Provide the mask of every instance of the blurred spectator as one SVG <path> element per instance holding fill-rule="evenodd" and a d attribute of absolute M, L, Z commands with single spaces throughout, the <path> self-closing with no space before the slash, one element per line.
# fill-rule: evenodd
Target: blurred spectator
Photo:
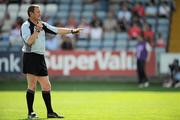
<path fill-rule="evenodd" d="M 128 9 L 128 7 L 126 3 L 123 3 L 121 6 L 122 10 L 121 8 L 117 15 L 118 17 L 119 22 L 120 21 L 125 20 L 129 22 L 130 22 L 132 14 L 131 13 Z"/>
<path fill-rule="evenodd" d="M 73 14 L 70 14 L 70 15 L 67 22 L 67 27 L 70 28 L 75 28 L 77 25 L 77 21 Z M 76 36 L 73 34 L 67 34 L 66 36 L 70 38 L 71 39 L 75 39 Z"/>
<path fill-rule="evenodd" d="M 158 34 L 158 39 L 156 41 L 156 47 L 161 48 L 165 48 L 166 46 L 165 41 L 161 33 Z"/>
<path fill-rule="evenodd" d="M 144 17 L 145 16 L 145 12 L 144 7 L 142 3 L 143 2 L 137 2 L 133 8 L 132 11 L 134 14 L 140 17 Z"/>
<path fill-rule="evenodd" d="M 129 24 L 128 21 L 127 21 L 124 19 L 120 20 L 118 20 L 118 31 L 123 32 L 127 32 L 128 28 L 129 28 Z"/>
<path fill-rule="evenodd" d="M 77 15 L 73 13 L 71 4 L 68 4 L 68 11 L 67 15 L 69 15 L 67 20 L 63 18 L 62 21 L 63 25 L 71 28 L 80 27 L 84 28 L 81 33 L 77 36 L 78 35 L 73 35 L 69 34 L 65 37 L 67 37 L 74 40 L 78 37 L 78 39 L 84 40 L 95 39 L 102 39 L 103 34 L 106 32 L 125 32 L 129 34 L 129 39 L 136 39 L 139 34 L 142 30 L 141 29 L 143 28 L 145 38 L 150 41 L 151 45 L 155 45 L 160 48 L 166 48 L 166 40 L 159 36 L 154 44 L 154 36 L 158 34 L 153 32 L 150 25 L 150 28 L 147 24 L 146 26 L 145 21 L 148 16 L 144 16 L 146 15 L 153 16 L 153 19 L 159 17 L 170 17 L 172 9 L 175 9 L 175 5 L 173 0 L 145 0 L 147 1 L 139 0 L 119 0 L 121 1 L 115 0 L 89 0 L 85 1 L 83 0 L 81 5 L 77 5 L 78 9 L 80 9 L 81 13 Z M 17 38 L 19 31 L 17 26 L 12 24 L 13 22 L 8 12 L 3 19 L 5 20 L 0 20 L 0 39 L 2 42 L 7 41 L 9 42 L 9 37 L 12 44 L 16 44 Z M 103 21 L 94 14 L 91 22 L 88 21 L 84 18 L 81 19 L 81 21 L 78 19 L 82 17 L 81 7 L 83 9 L 85 4 L 92 4 L 93 6 L 91 9 L 97 13 L 100 18 L 106 18 Z M 47 16 L 43 16 L 42 20 L 51 24 L 57 19 L 57 16 L 53 17 Z M 19 4 L 26 3 L 36 3 L 38 0 L 26 0 L 14 1 L 8 1 L 11 3 Z M 48 42 L 50 46 L 49 49 L 53 49 L 53 45 L 57 39 L 63 39 L 58 37 L 53 38 L 49 38 Z M 1 0 L 0 4 L 8 2 L 7 0 Z M 44 5 L 50 2 L 43 0 L 42 3 Z M 158 26 L 154 26 L 157 28 L 155 30 L 159 30 Z M 135 28 L 132 24 L 135 23 L 136 23 Z M 59 45 L 63 41 L 59 41 Z M 159 16 L 154 16 L 158 13 Z M 104 12 L 108 12 L 105 15 Z M 155 3 L 160 3 L 158 5 Z M 50 45 L 52 41 L 52 46 Z M 146 5 L 146 1 L 148 2 Z"/>
<path fill-rule="evenodd" d="M 157 6 L 155 6 L 154 2 L 150 1 L 146 7 L 145 12 L 146 16 L 156 16 L 157 14 Z"/>
<path fill-rule="evenodd" d="M 14 20 L 10 18 L 10 14 L 7 12 L 6 12 L 4 17 L 2 21 L 2 25 L 1 32 L 9 32 L 11 29 L 14 21 L 12 21 Z"/>
<path fill-rule="evenodd" d="M 128 31 L 129 39 L 134 39 L 132 40 L 136 39 L 137 39 L 137 38 L 141 33 L 142 30 L 141 29 L 138 25 L 137 23 L 133 23 L 132 27 L 130 27 Z"/>
<path fill-rule="evenodd" d="M 90 33 L 90 39 L 92 39 L 95 40 L 93 39 L 100 40 L 102 37 L 103 31 L 101 27 L 100 27 L 98 23 L 97 22 L 96 26 L 92 27 Z"/>
<path fill-rule="evenodd" d="M 100 21 L 94 13 L 93 17 L 93 21 L 92 19 L 91 24 L 92 27 L 90 33 L 90 39 L 92 39 L 95 40 L 93 39 L 100 40 L 102 37 L 103 31 L 102 27 L 102 24 L 101 19 Z"/>
<path fill-rule="evenodd" d="M 57 50 L 61 48 L 62 37 L 60 35 L 56 35 L 54 38 L 54 35 L 48 34 L 46 36 L 47 40 L 46 41 L 46 49 L 49 50 Z M 61 24 L 60 20 L 57 20 L 54 24 L 54 26 L 59 27 L 63 27 L 62 22 Z"/>
<path fill-rule="evenodd" d="M 152 47 L 153 45 L 154 47 L 154 31 L 153 33 L 152 29 L 151 25 L 150 25 L 146 23 L 144 26 L 143 31 L 144 37 L 147 41 L 148 39 Z"/>
<path fill-rule="evenodd" d="M 117 29 L 117 22 L 115 18 L 114 19 L 114 14 L 111 10 L 110 12 L 109 10 L 107 18 L 104 20 L 103 27 L 106 32 L 115 32 Z"/>
<path fill-rule="evenodd" d="M 61 21 L 61 19 L 57 18 L 55 22 L 54 21 L 54 26 L 59 27 L 64 27 L 64 26 Z"/>
<path fill-rule="evenodd" d="M 88 40 L 90 36 L 90 32 L 91 28 L 89 23 L 88 22 L 86 18 L 82 18 L 81 21 L 80 26 L 79 24 L 79 28 L 85 28 L 80 32 L 79 37 L 79 39 L 82 40 Z"/>
<path fill-rule="evenodd" d="M 102 21 L 97 17 L 96 13 L 94 13 L 92 19 L 92 21 L 90 23 L 92 27 L 98 26 L 96 25 L 99 24 L 97 25 L 101 27 L 103 26 L 103 25 Z"/>
<path fill-rule="evenodd" d="M 23 19 L 20 17 L 18 17 L 11 31 L 10 32 L 10 44 L 13 45 L 22 45 L 22 40 L 21 39 L 20 32 L 21 26 L 23 22 Z"/>
<path fill-rule="evenodd" d="M 55 50 L 56 48 L 56 50 L 60 48 L 64 50 L 70 50 L 74 49 L 75 36 L 72 34 L 67 34 L 69 35 L 64 35 L 60 36 L 58 35 L 52 39 L 51 44 L 55 44 L 52 46 L 51 47 L 55 46 L 54 47 Z M 67 24 L 68 27 L 71 28 L 75 28 L 77 26 L 77 22 L 74 16 L 73 15 L 72 13 L 69 17 Z M 57 20 L 54 25 L 54 26 L 59 27 L 64 27 L 62 23 L 59 21 L 61 20 Z"/>
<path fill-rule="evenodd" d="M 76 47 L 73 46 L 75 46 L 74 42 L 76 42 L 74 40 L 69 38 L 66 36 L 62 36 L 63 40 L 61 44 L 61 48 L 64 50 L 72 50 Z"/>
<path fill-rule="evenodd" d="M 162 17 L 169 17 L 170 16 L 170 12 L 171 10 L 169 4 L 168 6 L 168 2 L 165 1 L 161 3 L 159 7 L 159 16 Z"/>
<path fill-rule="evenodd" d="M 69 26 L 71 28 L 75 28 L 77 25 L 77 21 L 73 14 L 70 14 L 70 15 L 67 22 L 67 26 Z"/>
<path fill-rule="evenodd" d="M 53 24 L 54 20 L 53 22 L 53 18 L 47 15 L 45 16 L 43 16 L 42 19 L 43 21 L 48 23 L 49 24 Z"/>
<path fill-rule="evenodd" d="M 171 79 L 173 80 L 173 84 L 172 84 L 176 89 L 176 87 L 180 87 L 180 71 L 179 60 L 178 59 L 174 59 L 173 63 L 169 65 L 170 70 L 171 74 Z"/>
<path fill-rule="evenodd" d="M 132 18 L 132 21 L 130 22 L 135 23 L 140 26 L 143 26 L 145 21 L 144 18 L 145 17 L 139 17 L 138 15 L 134 15 Z"/>
<path fill-rule="evenodd" d="M 128 6 L 126 2 L 120 2 L 120 8 L 121 8 L 117 14 L 118 22 L 119 30 L 122 32 L 126 32 L 128 29 L 130 22 L 131 24 L 131 19 L 132 15 L 131 11 L 128 10 Z"/>
<path fill-rule="evenodd" d="M 46 40 L 46 49 L 49 50 L 56 50 L 60 49 L 60 46 L 62 39 L 60 35 L 56 35 L 55 37 L 52 37 Z"/>
<path fill-rule="evenodd" d="M 163 85 L 163 86 L 168 88 L 171 87 L 176 87 L 174 88 L 180 87 L 180 69 L 179 60 L 178 59 L 174 59 L 172 63 L 172 64 L 169 65 L 170 75 L 170 80 L 166 81 Z"/>
<path fill-rule="evenodd" d="M 175 10 L 176 8 L 175 0 L 160 0 L 160 3 L 167 3 L 167 5 L 169 5 L 171 10 Z"/>

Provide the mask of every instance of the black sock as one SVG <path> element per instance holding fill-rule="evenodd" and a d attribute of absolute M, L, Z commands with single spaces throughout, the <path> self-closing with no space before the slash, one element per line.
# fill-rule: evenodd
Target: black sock
<path fill-rule="evenodd" d="M 47 113 L 53 113 L 52 107 L 51 104 L 51 96 L 50 91 L 42 91 L 42 95 L 47 109 Z"/>
<path fill-rule="evenodd" d="M 33 112 L 33 106 L 34 98 L 34 94 L 35 92 L 29 89 L 28 89 L 26 93 L 26 97 L 28 109 L 28 114 L 31 114 L 29 113 Z"/>

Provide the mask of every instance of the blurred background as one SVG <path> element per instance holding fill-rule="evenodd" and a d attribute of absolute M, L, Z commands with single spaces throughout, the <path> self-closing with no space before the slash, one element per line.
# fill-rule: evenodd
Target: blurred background
<path fill-rule="evenodd" d="M 0 0 L 0 120 L 26 120 L 27 116 L 25 96 L 25 92 L 27 88 L 27 83 L 25 77 L 21 72 L 22 58 L 22 47 L 23 43 L 21 37 L 20 31 L 22 23 L 28 19 L 27 14 L 27 9 L 30 4 L 39 4 L 41 11 L 41 19 L 53 26 L 73 28 L 81 27 L 85 29 L 78 35 L 55 35 L 46 34 L 46 52 L 45 56 L 49 74 L 52 85 L 52 99 L 55 110 L 59 113 L 64 115 L 66 120 L 87 120 L 91 119 L 100 120 L 173 120 L 179 120 L 180 116 L 180 109 L 179 105 L 180 97 L 179 89 L 180 85 L 180 67 L 179 63 L 180 59 L 180 0 Z M 135 52 L 138 41 L 138 37 L 142 32 L 144 39 L 152 46 L 151 59 L 147 63 L 146 68 L 150 84 L 149 88 L 138 88 L 138 82 L 136 60 Z M 42 101 L 41 92 L 41 87 L 37 85 L 36 97 L 34 107 L 41 119 L 46 119 L 46 114 L 45 107 Z"/>
<path fill-rule="evenodd" d="M 144 39 L 148 41 L 153 49 L 151 59 L 147 65 L 148 76 L 159 77 L 163 75 L 170 75 L 169 64 L 173 63 L 174 58 L 180 60 L 180 42 L 180 38 L 178 33 L 180 28 L 179 19 L 180 19 L 178 7 L 180 4 L 179 0 L 173 1 L 175 0 L 0 0 L 0 68 L 0 75 L 21 75 L 21 49 L 23 44 L 20 33 L 21 24 L 28 19 L 27 14 L 27 7 L 31 4 L 38 4 L 41 8 L 42 20 L 52 25 L 59 27 L 65 27 L 74 28 L 81 27 L 85 29 L 78 35 L 66 35 L 62 36 L 58 35 L 54 36 L 47 34 L 46 37 L 46 45 L 47 53 L 46 58 L 50 75 L 65 76 L 120 76 L 118 77 L 126 76 L 136 78 L 136 60 L 133 54 L 135 51 L 135 47 L 138 41 L 137 36 L 142 32 L 144 36 Z"/>

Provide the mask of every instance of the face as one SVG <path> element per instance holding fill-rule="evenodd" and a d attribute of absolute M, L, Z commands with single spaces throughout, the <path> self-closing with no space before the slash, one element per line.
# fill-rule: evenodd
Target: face
<path fill-rule="evenodd" d="M 29 13 L 31 14 L 31 18 L 33 18 L 35 20 L 39 20 L 41 16 L 41 13 L 39 7 L 35 7 L 34 10 L 34 12 Z"/>

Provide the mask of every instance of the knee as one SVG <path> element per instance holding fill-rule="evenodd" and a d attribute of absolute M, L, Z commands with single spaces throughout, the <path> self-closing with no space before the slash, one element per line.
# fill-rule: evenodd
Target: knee
<path fill-rule="evenodd" d="M 33 90 L 31 91 L 35 91 L 36 87 L 36 83 L 33 82 L 28 84 L 28 89 Z"/>
<path fill-rule="evenodd" d="M 51 84 L 49 83 L 45 84 L 43 87 L 43 91 L 51 91 Z"/>

